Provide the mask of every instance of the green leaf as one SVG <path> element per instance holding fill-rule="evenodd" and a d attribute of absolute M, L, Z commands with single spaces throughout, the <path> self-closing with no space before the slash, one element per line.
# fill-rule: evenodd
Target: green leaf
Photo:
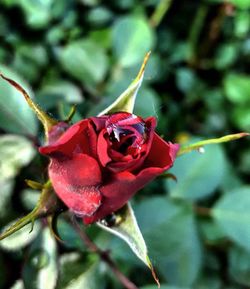
<path fill-rule="evenodd" d="M 112 19 L 113 15 L 111 11 L 105 7 L 103 6 L 98 6 L 98 7 L 91 9 L 88 14 L 87 17 L 88 22 L 92 25 L 90 26 L 103 26 L 109 22 Z"/>
<path fill-rule="evenodd" d="M 29 254 L 28 259 L 24 267 L 23 274 L 23 279 L 25 288 L 34 289 L 44 289 L 44 284 L 46 284 L 46 289 L 54 289 L 56 286 L 58 274 L 57 261 L 57 249 L 56 242 L 50 231 L 48 227 L 45 227 L 36 240 L 31 246 Z"/>
<path fill-rule="evenodd" d="M 37 118 L 42 122 L 44 128 L 46 139 L 47 141 L 49 131 L 52 127 L 58 123 L 59 122 L 52 118 L 45 112 L 31 99 L 29 95 L 24 88 L 15 81 L 5 76 L 0 72 L 0 76 L 18 91 L 22 94 L 25 100 L 30 107 L 36 114 Z"/>
<path fill-rule="evenodd" d="M 99 269 L 99 263 L 97 260 L 90 262 L 86 263 L 79 253 L 73 252 L 75 253 L 70 253 L 62 255 L 60 259 L 60 273 L 58 283 L 56 289 L 84 289 L 82 288 L 91 289 L 95 289 L 104 288 L 104 280 L 102 280 L 101 273 Z"/>
<path fill-rule="evenodd" d="M 31 189 L 26 189 L 21 192 L 21 198 L 22 202 L 26 209 L 31 210 L 35 207 L 39 200 L 41 193 L 40 191 Z"/>
<path fill-rule="evenodd" d="M 0 137 L 0 164 L 1 168 L 0 181 L 3 181 L 16 176 L 21 168 L 29 163 L 33 158 L 35 154 L 35 150 L 31 142 L 24 137 L 17 135 L 9 135 L 7 134 Z"/>
<path fill-rule="evenodd" d="M 232 65 L 237 59 L 239 51 L 238 47 L 240 47 L 237 44 L 233 43 L 227 43 L 225 44 L 220 46 L 217 51 L 216 53 L 215 62 L 215 67 L 218 69 L 225 69 Z"/>
<path fill-rule="evenodd" d="M 1 181 L 0 179 L 0 189 L 1 187 L 0 194 L 0 219 L 6 216 L 6 214 L 8 214 L 10 210 L 10 203 L 14 184 L 13 180 Z"/>
<path fill-rule="evenodd" d="M 206 241 L 207 244 L 216 244 L 220 241 L 224 239 L 225 239 L 225 234 L 218 225 L 217 223 L 210 219 L 202 219 L 200 223 L 200 227 L 203 237 Z"/>
<path fill-rule="evenodd" d="M 215 192 L 215 190 L 221 182 L 223 177 L 225 166 L 225 159 L 224 154 L 222 149 L 219 145 L 210 146 L 205 148 L 205 153 L 201 154 L 197 152 L 192 152 L 177 159 L 176 160 L 174 165 L 169 172 L 176 176 L 177 182 L 170 180 L 165 181 L 165 185 L 169 189 L 171 197 L 176 198 L 181 198 L 191 200 L 196 200 L 201 199 L 210 195 Z M 212 159 L 216 160 L 216 165 L 211 161 Z"/>
<path fill-rule="evenodd" d="M 35 222 L 32 232 L 31 231 L 32 226 L 31 225 L 25 226 L 14 233 L 7 238 L 0 241 L 0 246 L 3 250 L 12 251 L 18 250 L 26 246 L 34 240 L 38 234 L 41 227 L 39 222 Z M 8 228 L 17 221 L 18 220 L 16 220 L 5 226 L 1 231 L 5 231 Z"/>
<path fill-rule="evenodd" d="M 191 206 L 178 204 L 164 197 L 150 197 L 149 199 L 142 202 L 136 207 L 136 215 L 141 228 L 141 230 L 150 250 L 150 254 L 157 265 L 157 269 L 166 279 L 171 284 L 178 286 L 190 286 L 197 278 L 201 268 L 202 256 L 201 246 Z"/>
<path fill-rule="evenodd" d="M 10 289 L 25 289 L 23 282 L 23 280 L 17 280 L 14 284 Z"/>
<path fill-rule="evenodd" d="M 232 278 L 238 283 L 244 286 L 250 286 L 250 253 L 243 249 L 239 247 L 232 246 L 229 250 L 229 273 Z"/>
<path fill-rule="evenodd" d="M 3 80 L 0 80 L 0 127 L 8 132 L 22 134 L 28 134 L 35 135 L 37 131 L 38 126 L 36 117 L 32 111 L 29 107 L 22 95 L 13 87 L 8 83 Z M 0 64 L 0 71 L 8 76 L 23 84 L 27 87 L 27 85 L 23 79 L 22 79 L 8 68 Z M 30 89 L 27 90 L 30 91 Z"/>
<path fill-rule="evenodd" d="M 65 247 L 71 248 L 79 250 L 84 250 L 87 248 L 83 247 L 83 243 L 79 236 L 70 224 L 63 219 L 64 218 L 59 218 L 57 224 L 57 228 L 59 237 L 60 237 L 63 242 Z"/>
<path fill-rule="evenodd" d="M 228 287 L 224 287 L 222 284 L 222 281 L 218 278 L 221 276 L 215 275 L 219 273 L 214 270 L 212 271 L 208 269 L 206 265 L 206 272 L 207 273 L 205 276 L 201 276 L 198 281 L 197 281 L 193 287 L 193 288 L 198 289 L 211 289 L 209 288 L 216 289 L 221 289 L 221 288 L 225 289 L 229 289 L 231 288 Z M 236 286 L 230 289 L 232 289 L 237 289 Z"/>
<path fill-rule="evenodd" d="M 177 86 L 183 93 L 187 93 L 194 90 L 195 87 L 197 87 L 198 80 L 196 75 L 192 69 L 186 68 L 181 68 L 176 71 L 176 82 Z"/>
<path fill-rule="evenodd" d="M 248 136 L 250 135 L 249 133 L 241 132 L 243 133 L 232 134 L 224 136 L 219 138 L 211 139 L 206 140 L 197 142 L 196 143 L 185 146 L 182 146 L 178 152 L 177 155 L 180 156 L 180 155 L 188 153 L 194 150 L 196 150 L 202 152 L 203 152 L 203 146 L 210 144 L 216 144 L 220 143 L 227 142 L 239 139 L 243 137 Z"/>
<path fill-rule="evenodd" d="M 72 42 L 59 50 L 59 59 L 64 70 L 74 77 L 78 80 L 82 81 L 86 85 L 94 85 L 103 80 L 105 76 L 107 71 L 107 67 L 108 63 L 107 56 L 103 48 L 99 46 L 93 41 L 89 39 L 85 39 Z"/>
<path fill-rule="evenodd" d="M 132 113 L 134 108 L 135 100 L 139 89 L 143 80 L 144 73 L 146 64 L 147 64 L 150 55 L 149 51 L 144 58 L 144 60 L 141 66 L 140 70 L 138 74 L 134 80 L 124 92 L 109 106 L 101 112 L 98 116 L 100 116 L 105 114 L 116 113 L 114 112 L 124 111 Z"/>
<path fill-rule="evenodd" d="M 237 104 L 242 104 L 249 103 L 250 97 L 250 77 L 246 75 L 242 74 L 229 73 L 224 79 L 224 87 L 225 93 L 228 99 L 234 103 Z"/>
<path fill-rule="evenodd" d="M 230 163 L 230 159 L 224 159 L 226 160 L 226 164 L 222 181 L 220 185 L 220 191 L 221 189 L 223 193 L 226 193 L 230 191 L 243 185 L 243 180 L 241 180 L 237 170 L 236 171 L 235 166 L 231 161 Z"/>
<path fill-rule="evenodd" d="M 160 104 L 158 97 L 158 96 L 155 92 L 155 91 L 150 88 L 148 88 L 144 87 L 146 88 L 142 88 L 138 94 L 135 104 L 134 110 L 135 114 L 141 116 L 141 117 L 158 116 L 158 112 Z M 144 104 L 147 103 L 147 105 Z"/>
<path fill-rule="evenodd" d="M 154 45 L 154 36 L 153 31 L 145 19 L 139 16 L 125 16 L 125 17 L 118 19 L 112 28 L 112 33 L 113 47 L 114 53 L 119 63 L 122 67 L 126 67 L 131 66 L 138 63 L 146 53 L 148 51 L 152 49 Z"/>
<path fill-rule="evenodd" d="M 140 259 L 149 267 L 156 282 L 159 282 L 155 274 L 150 260 L 148 256 L 148 253 L 146 245 L 138 225 L 133 211 L 131 206 L 128 202 L 123 208 L 116 212 L 112 215 L 111 220 L 107 219 L 107 218 L 97 223 L 97 225 L 124 240 L 130 247 L 135 254 Z"/>
<path fill-rule="evenodd" d="M 238 10 L 236 13 L 234 20 L 235 24 L 235 35 L 240 38 L 247 37 L 247 33 L 249 32 L 250 26 L 250 16 L 249 11 L 243 10 Z M 250 4 L 250 1 L 249 2 Z"/>
<path fill-rule="evenodd" d="M 240 129 L 243 130 L 250 131 L 250 119 L 249 108 L 248 104 L 241 104 L 243 105 L 238 105 L 233 108 L 233 111 L 231 115 L 231 119 L 234 124 Z"/>
<path fill-rule="evenodd" d="M 243 247 L 249 251 L 250 251 L 250 224 L 249 226 L 250 214 L 249 210 L 250 202 L 250 186 L 246 186 L 233 190 L 222 197 L 216 204 L 212 210 L 212 215 L 217 223 L 229 238 L 233 240 L 237 244 Z"/>
<path fill-rule="evenodd" d="M 250 8 L 250 0 L 232 0 L 228 1 L 230 2 L 236 6 L 237 7 L 242 9 L 246 9 Z"/>
<path fill-rule="evenodd" d="M 248 149 L 246 150 L 241 152 L 240 159 L 240 171 L 245 173 L 248 174 L 250 173 L 250 150 Z"/>
<path fill-rule="evenodd" d="M 54 0 L 41 0 L 37 1 L 37 0 L 33 1 L 25 0 L 21 0 L 17 2 L 22 8 L 25 13 L 26 19 L 27 19 L 27 23 L 33 28 L 42 28 L 47 27 L 51 19 L 51 6 Z"/>
<path fill-rule="evenodd" d="M 80 90 L 77 86 L 70 82 L 61 80 L 62 81 L 54 81 L 53 83 L 45 85 L 42 88 L 38 93 L 36 98 L 38 103 L 41 103 L 42 107 L 46 109 L 46 110 L 50 109 L 54 107 L 59 103 L 63 101 L 69 103 L 73 104 L 77 104 L 82 103 L 84 99 Z"/>

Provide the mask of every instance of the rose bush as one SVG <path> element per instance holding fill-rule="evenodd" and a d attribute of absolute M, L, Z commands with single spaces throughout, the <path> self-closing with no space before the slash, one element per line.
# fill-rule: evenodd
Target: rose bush
<path fill-rule="evenodd" d="M 50 132 L 48 145 L 39 148 L 40 153 L 50 157 L 51 161 L 49 168 L 49 177 L 56 193 L 69 209 L 82 218 L 85 224 L 89 224 L 97 221 L 114 212 L 120 208 L 139 190 L 157 176 L 161 174 L 172 166 L 180 145 L 164 141 L 155 131 L 156 121 L 154 117 L 143 119 L 130 113 L 124 112 L 118 112 L 118 113 L 85 119 L 69 127 L 64 123 L 57 124 Z"/>

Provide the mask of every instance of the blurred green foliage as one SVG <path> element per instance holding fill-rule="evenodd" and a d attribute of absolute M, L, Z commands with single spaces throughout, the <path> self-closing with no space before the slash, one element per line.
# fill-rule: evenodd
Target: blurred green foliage
<path fill-rule="evenodd" d="M 168 140 L 181 142 L 190 141 L 193 137 L 206 138 L 220 136 L 241 131 L 250 131 L 250 0 L 205 0 L 201 1 L 127 0 L 108 1 L 94 0 L 1 0 L 0 5 L 0 70 L 23 85 L 41 106 L 59 119 L 65 118 L 72 104 L 78 105 L 74 121 L 95 114 L 112 102 L 128 85 L 136 74 L 139 66 L 146 52 L 152 49 L 152 55 L 146 71 L 144 83 L 138 95 L 135 112 L 143 117 L 154 115 L 158 120 L 158 132 Z M 179 158 L 171 171 L 176 175 L 178 182 L 160 178 L 149 185 L 133 199 L 133 206 L 152 259 L 160 278 L 163 289 L 215 289 L 220 288 L 231 289 L 250 288 L 250 188 L 247 182 L 250 172 L 250 151 L 247 139 L 227 144 L 207 147 L 204 154 L 193 152 Z M 31 235 L 28 227 L 0 243 L 0 288 L 93 289 L 117 289 L 121 286 L 106 266 L 85 248 L 70 225 L 62 218 L 59 222 L 59 233 L 64 243 L 55 242 L 44 222 L 38 223 Z M 24 182 L 25 178 L 43 182 L 46 177 L 46 160 L 34 152 L 34 147 L 42 142 L 42 132 L 33 114 L 23 99 L 9 84 L 0 81 L 0 223 L 1 227 L 29 211 L 37 199 L 37 192 L 28 190 Z M 125 243 L 99 228 L 93 226 L 88 229 L 90 235 L 101 248 L 111 250 L 111 254 L 125 274 L 142 289 L 156 288 L 147 268 L 137 260 Z"/>

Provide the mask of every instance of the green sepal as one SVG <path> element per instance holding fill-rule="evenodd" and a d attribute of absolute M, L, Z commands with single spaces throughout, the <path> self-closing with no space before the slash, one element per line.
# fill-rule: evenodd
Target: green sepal
<path fill-rule="evenodd" d="M 42 190 L 43 188 L 43 184 L 40 183 L 32 180 L 26 179 L 25 180 L 26 184 L 31 188 L 35 190 Z"/>
<path fill-rule="evenodd" d="M 113 214 L 97 223 L 98 226 L 122 239 L 127 243 L 138 258 L 148 266 L 151 271 L 153 277 L 158 285 L 159 287 L 160 284 L 148 255 L 148 250 L 141 232 L 136 220 L 133 210 L 129 202 L 125 206 Z"/>
<path fill-rule="evenodd" d="M 250 134 L 245 132 L 240 133 L 227 135 L 219 138 L 210 139 L 202 141 L 196 142 L 196 143 L 181 147 L 177 154 L 177 156 L 184 155 L 182 154 L 188 153 L 194 150 L 196 150 L 202 152 L 203 147 L 206 145 L 211 144 L 215 144 L 220 143 L 227 142 L 239 139 L 246 136 L 249 136 Z"/>
<path fill-rule="evenodd" d="M 4 76 L 0 71 L 0 76 L 5 80 L 8 82 L 21 93 L 22 93 L 27 103 L 30 107 L 36 114 L 38 118 L 41 122 L 44 128 L 46 139 L 47 141 L 48 139 L 49 131 L 50 131 L 52 127 L 58 123 L 58 121 L 51 117 L 38 106 L 31 98 L 28 94 L 23 87 L 13 80 Z"/>
<path fill-rule="evenodd" d="M 32 231 L 35 220 L 44 217 L 52 216 L 57 214 L 65 210 L 65 206 L 62 203 L 58 198 L 54 192 L 51 184 L 49 180 L 47 183 L 43 185 L 43 189 L 42 189 L 40 198 L 36 206 L 29 214 L 25 216 L 20 219 L 5 231 L 0 234 L 0 240 L 1 240 L 11 235 L 19 230 L 28 224 L 31 223 L 31 231 Z"/>
<path fill-rule="evenodd" d="M 146 65 L 150 56 L 151 51 L 150 53 L 149 51 L 144 58 L 142 65 L 138 74 L 134 80 L 124 92 L 109 106 L 100 113 L 99 112 L 98 116 L 106 115 L 104 114 L 109 114 L 122 111 L 125 112 L 132 113 L 134 108 L 134 105 L 137 93 L 142 83 L 143 78 Z"/>

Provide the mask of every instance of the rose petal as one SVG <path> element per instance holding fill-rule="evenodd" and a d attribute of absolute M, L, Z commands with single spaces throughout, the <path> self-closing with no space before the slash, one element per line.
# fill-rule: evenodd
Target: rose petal
<path fill-rule="evenodd" d="M 100 190 L 103 196 L 102 202 L 102 206 L 98 209 L 94 215 L 90 217 L 84 217 L 83 220 L 85 224 L 89 224 L 97 221 L 103 218 L 109 214 L 123 207 L 134 194 L 145 186 L 149 182 L 159 175 L 165 171 L 161 168 L 146 168 L 137 175 L 132 175 L 134 174 L 128 172 L 124 172 L 114 175 L 112 179 L 105 185 L 100 187 Z"/>
<path fill-rule="evenodd" d="M 97 132 L 101 131 L 104 127 L 105 129 L 105 125 L 106 121 L 107 120 L 109 116 L 105 115 L 104 116 L 98 117 L 92 117 L 90 118 L 93 122 L 95 126 Z"/>
<path fill-rule="evenodd" d="M 63 155 L 70 157 L 76 152 L 88 154 L 94 156 L 96 155 L 96 134 L 90 120 L 87 119 L 82 121 L 78 122 L 70 127 L 58 140 L 51 144 L 39 148 L 39 152 L 45 155 L 49 155 L 51 157 L 55 157 Z"/>
<path fill-rule="evenodd" d="M 61 160 L 53 159 L 50 165 L 49 170 L 49 175 L 54 189 L 57 194 L 60 198 L 66 205 L 70 209 L 80 216 L 90 216 L 97 210 L 101 203 L 101 194 L 98 188 L 101 181 L 101 173 L 99 165 L 95 159 L 87 155 L 81 154 L 76 154 L 73 158 L 66 160 Z"/>
<path fill-rule="evenodd" d="M 158 167 L 162 168 L 166 170 L 172 166 L 174 161 L 176 157 L 176 155 L 180 147 L 179 144 L 172 144 L 171 142 L 167 142 L 162 139 L 158 134 L 154 132 L 153 138 L 150 151 L 149 152 L 148 156 L 145 162 L 145 166 L 148 167 Z"/>
<path fill-rule="evenodd" d="M 145 162 L 141 171 L 136 175 L 126 171 L 114 174 L 111 177 L 106 184 L 101 186 L 100 190 L 103 196 L 102 205 L 93 216 L 89 217 L 84 217 L 83 220 L 85 224 L 89 224 L 95 222 L 100 219 L 124 206 L 127 202 L 135 193 L 141 189 L 148 183 L 172 166 L 177 152 L 179 148 L 179 145 L 166 142 L 155 133 L 154 132 L 152 144 L 148 156 Z"/>
<path fill-rule="evenodd" d="M 101 164 L 104 168 L 110 161 L 112 161 L 108 154 L 108 144 L 107 140 L 106 140 L 104 135 L 106 132 L 106 130 L 102 130 L 99 135 L 98 137 L 97 146 L 97 154 Z"/>

